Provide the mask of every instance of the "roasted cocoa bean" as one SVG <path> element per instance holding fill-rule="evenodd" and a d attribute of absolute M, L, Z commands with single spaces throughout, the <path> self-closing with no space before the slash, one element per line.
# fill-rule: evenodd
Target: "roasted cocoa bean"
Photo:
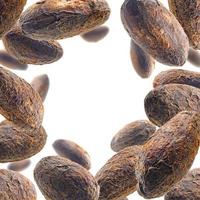
<path fill-rule="evenodd" d="M 198 72 L 191 71 L 179 69 L 172 69 L 174 70 L 170 70 L 164 71 L 158 74 L 155 78 L 153 82 L 154 89 L 156 87 L 157 87 L 168 84 L 173 84 L 171 83 L 177 84 L 181 84 L 190 85 L 194 87 L 200 88 L 200 73 Z"/>
<path fill-rule="evenodd" d="M 198 168 L 191 170 L 187 175 L 166 194 L 164 199 L 167 200 L 188 200 L 199 200 L 200 198 L 200 169 Z"/>
<path fill-rule="evenodd" d="M 148 141 L 156 130 L 156 126 L 147 120 L 139 120 L 128 124 L 121 129 L 113 138 L 111 142 L 111 146 L 112 150 L 117 152 L 125 148 L 126 147 L 136 145 L 142 145 Z"/>
<path fill-rule="evenodd" d="M 196 112 L 192 111 L 183 111 L 177 115 L 159 129 L 149 141 L 143 146 L 143 150 L 139 155 L 138 163 L 136 166 L 136 174 L 138 182 L 138 190 L 139 194 L 146 198 L 155 198 L 163 195 L 167 192 L 187 174 L 194 160 L 199 148 L 200 140 L 200 114 Z"/>
<path fill-rule="evenodd" d="M 149 78 L 152 73 L 154 69 L 155 65 L 155 60 L 147 53 L 141 48 L 132 40 L 131 39 L 130 55 L 132 63 L 133 66 L 138 75 L 143 78 Z"/>
<path fill-rule="evenodd" d="M 53 147 L 56 152 L 59 156 L 65 157 L 81 165 L 87 169 L 89 170 L 91 167 L 90 157 L 88 153 L 81 147 L 75 143 L 69 140 L 58 139 L 60 140 L 56 140 L 53 144 Z"/>
<path fill-rule="evenodd" d="M 86 200 L 98 200 L 99 192 L 99 187 L 94 178 L 89 172 L 89 171 L 84 168 L 80 165 L 65 158 L 56 156 L 47 157 L 42 159 L 36 166 L 34 173 L 34 177 L 37 184 L 39 188 L 47 200 L 65 200 L 67 199 L 72 200 L 79 200 L 77 199 Z"/>
<path fill-rule="evenodd" d="M 40 76 L 35 77 L 31 83 L 31 85 L 39 94 L 43 102 L 45 101 L 49 88 L 49 85 L 50 83 L 48 75 L 44 74 L 42 75 L 38 75 Z"/>
<path fill-rule="evenodd" d="M 52 63 L 58 60 L 63 56 L 63 52 L 62 48 L 57 41 L 46 41 L 40 40 L 42 41 L 32 39 L 23 34 L 20 27 L 16 26 L 3 36 L 3 40 L 4 46 L 8 53 L 17 59 L 22 63 L 39 65 L 48 64 Z"/>
<path fill-rule="evenodd" d="M 183 29 L 177 20 L 172 13 L 167 10 L 158 0 L 125 0 L 122 6 L 121 11 L 121 16 L 122 22 L 125 28 L 134 42 L 138 44 L 141 48 L 154 58 L 160 62 L 169 65 L 176 65 L 180 66 L 185 63 L 188 55 L 189 45 L 188 39 Z"/>
<path fill-rule="evenodd" d="M 105 0 L 69 0 L 65 1 L 61 0 L 53 0 L 49 1 L 47 0 L 43 0 L 37 3 L 36 3 L 26 10 L 22 15 L 20 19 L 20 23 L 24 32 L 30 37 L 35 39 L 44 40 L 54 40 L 66 38 L 81 34 L 89 31 L 102 24 L 109 18 L 110 12 L 110 8 Z"/>
<path fill-rule="evenodd" d="M 200 52 L 197 50 L 193 50 L 195 49 L 190 48 L 188 56 L 188 61 L 195 66 L 200 67 Z"/>
<path fill-rule="evenodd" d="M 107 162 L 98 172 L 96 176 L 96 179 L 100 187 L 100 195 L 99 200 L 116 200 L 125 198 L 127 196 L 132 193 L 136 191 L 137 187 L 137 182 L 135 173 L 135 169 L 137 161 L 137 157 L 139 153 L 141 150 L 139 146 L 131 146 L 133 147 L 128 147 L 119 152 L 110 159 Z"/>
<path fill-rule="evenodd" d="M 31 163 L 32 162 L 28 159 L 24 160 L 23 160 L 15 162 L 9 164 L 7 168 L 10 170 L 15 171 L 22 171 L 29 167 Z"/>
<path fill-rule="evenodd" d="M 185 1 L 179 0 L 168 0 L 170 9 L 172 12 L 176 17 L 184 29 L 189 39 L 190 43 L 191 46 L 197 49 L 200 49 L 200 28 L 199 30 L 200 22 L 200 1 L 198 0 L 183 0 Z"/>
<path fill-rule="evenodd" d="M 169 84 L 162 86 L 158 87 L 153 90 L 146 96 L 144 104 L 146 113 L 150 121 L 158 126 L 162 126 L 164 124 L 168 121 L 178 113 L 182 111 L 187 110 L 191 111 L 193 110 L 199 112 L 200 110 L 200 90 L 197 88 L 188 85 L 176 84 Z"/>

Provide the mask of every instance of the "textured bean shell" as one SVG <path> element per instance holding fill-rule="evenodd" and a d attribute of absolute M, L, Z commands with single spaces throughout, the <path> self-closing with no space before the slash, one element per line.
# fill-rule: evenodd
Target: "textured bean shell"
<path fill-rule="evenodd" d="M 179 23 L 173 15 L 157 0 L 125 0 L 122 6 L 121 11 L 121 15 L 122 23 L 132 39 L 144 50 L 150 55 L 157 60 L 162 63 L 169 65 L 183 65 L 186 61 L 188 55 L 189 45 L 188 39 L 183 29 Z"/>
<path fill-rule="evenodd" d="M 168 0 L 170 9 L 179 21 L 188 36 L 190 43 L 190 45 L 197 49 L 200 49 L 200 5 L 200 0 L 183 0 L 185 1 L 179 0 Z"/>
<path fill-rule="evenodd" d="M 35 77 L 31 83 L 31 85 L 39 94 L 43 102 L 45 101 L 49 88 L 49 85 L 50 83 L 48 75 L 44 74 L 42 75 L 38 75 L 40 76 Z"/>
<path fill-rule="evenodd" d="M 100 26 L 102 27 L 99 27 L 93 30 L 88 32 L 81 35 L 82 38 L 88 42 L 97 42 L 103 39 L 109 32 L 109 28 L 105 26 Z"/>
<path fill-rule="evenodd" d="M 12 28 L 12 26 L 16 23 L 20 16 L 26 3 L 26 0 L 2 0 L 0 4 L 0 38 L 8 31 Z"/>
<path fill-rule="evenodd" d="M 130 53 L 132 64 L 133 66 L 138 75 L 143 78 L 149 78 L 152 73 L 154 69 L 155 65 L 155 60 L 147 53 L 141 48 L 132 40 L 131 41 Z"/>
<path fill-rule="evenodd" d="M 10 170 L 15 171 L 20 171 L 24 170 L 30 166 L 31 162 L 29 159 L 27 159 L 25 160 L 17 161 L 9 164 L 7 168 Z"/>
<path fill-rule="evenodd" d="M 67 38 L 87 32 L 102 24 L 109 18 L 110 12 L 110 8 L 105 0 L 69 0 L 65 1 L 61 0 L 53 0 L 49 1 L 47 0 L 43 0 L 33 5 L 25 11 L 22 15 L 20 19 L 20 23 L 24 32 L 28 34 L 31 37 L 37 39 L 51 40 Z"/>
<path fill-rule="evenodd" d="M 128 147 L 119 152 L 110 159 L 107 162 L 98 172 L 96 176 L 96 179 L 100 187 L 100 195 L 99 200 L 117 200 L 125 198 L 127 196 L 132 193 L 136 191 L 137 187 L 137 182 L 135 174 L 135 166 L 137 162 L 137 159 L 138 153 L 141 150 L 139 146 L 134 146 L 132 147 Z"/>
<path fill-rule="evenodd" d="M 160 86 L 173 83 L 178 84 L 183 84 L 190 85 L 194 87 L 200 88 L 200 73 L 198 72 L 191 71 L 179 69 L 172 69 L 174 70 L 170 70 L 164 71 L 158 74 L 155 78 L 153 84 L 154 88 Z"/>
<path fill-rule="evenodd" d="M 38 65 L 49 64 L 54 62 L 58 60 L 63 56 L 63 52 L 62 48 L 57 41 L 48 41 L 40 40 L 42 41 L 32 39 L 23 34 L 20 27 L 16 26 L 3 36 L 3 43 L 5 47 L 5 48 L 8 52 L 10 54 L 21 62 L 27 64 L 33 64 Z"/>
<path fill-rule="evenodd" d="M 186 175 L 191 167 L 199 148 L 200 136 L 199 138 L 200 130 L 200 114 L 196 112 L 192 111 L 183 111 L 177 115 L 159 129 L 149 141 L 143 146 L 143 150 L 140 156 L 139 161 L 137 166 L 136 164 L 136 174 L 138 182 L 138 191 L 143 197 L 148 199 L 153 198 L 159 197 L 163 195 L 168 191 Z"/>
<path fill-rule="evenodd" d="M 188 56 L 188 61 L 192 64 L 198 67 L 200 67 L 200 52 L 197 50 L 193 50 L 195 49 L 190 48 Z"/>
<path fill-rule="evenodd" d="M 164 199 L 167 200 L 188 200 L 199 200 L 200 198 L 200 169 L 198 168 L 191 170 L 187 175 L 166 194 Z"/>
<path fill-rule="evenodd" d="M 19 77 L 10 71 L 7 70 L 1 67 L 0 68 L 0 112 L 3 116 L 9 120 L 21 125 L 26 125 L 31 127 L 36 128 L 40 127 L 42 122 L 43 116 L 43 108 L 42 101 L 38 93 L 23 79 Z"/>
<path fill-rule="evenodd" d="M 21 63 L 15 58 L 9 54 L 5 51 L 4 50 L 0 50 L 0 64 L 1 64 L 6 67 L 11 69 L 18 70 L 25 70 L 29 67 L 28 66 L 27 64 L 23 64 Z"/>
<path fill-rule="evenodd" d="M 56 156 L 47 157 L 42 159 L 36 166 L 34 173 L 34 177 L 37 184 L 39 188 L 47 200 L 98 200 L 99 192 L 99 187 L 93 176 L 89 172 L 89 171 L 84 168 L 80 165 L 73 162 L 65 158 Z"/>
<path fill-rule="evenodd" d="M 148 141 L 156 130 L 156 126 L 147 120 L 139 120 L 128 124 L 121 129 L 113 138 L 111 142 L 111 146 L 112 150 L 117 152 L 125 148 L 126 147 L 136 145 L 142 145 Z"/>
<path fill-rule="evenodd" d="M 187 110 L 191 111 L 193 110 L 199 112 L 200 110 L 200 90 L 197 88 L 188 85 L 176 84 L 169 84 L 162 86 L 158 87 L 153 90 L 146 96 L 145 101 L 145 110 L 148 117 L 150 121 L 158 126 L 162 126 L 164 124 L 181 111 Z"/>
<path fill-rule="evenodd" d="M 10 162 L 22 160 L 26 159 L 36 154 L 41 151 L 44 146 L 45 145 L 47 136 L 45 131 L 42 127 L 38 130 L 34 130 L 24 129 L 16 125 L 11 122 L 6 120 L 0 123 L 0 162 Z"/>
<path fill-rule="evenodd" d="M 1 169 L 0 172 L 0 182 L 1 180 L 0 189 L 0 199 L 3 200 L 36 200 L 37 198 L 36 191 L 34 186 L 31 182 L 30 180 L 29 180 L 25 177 L 17 172 L 12 171 L 3 169 Z"/>
<path fill-rule="evenodd" d="M 89 170 L 91 167 L 90 157 L 88 153 L 81 147 L 75 143 L 71 141 L 67 140 L 59 139 L 60 140 L 56 140 L 53 144 L 53 147 L 56 152 L 59 156 L 65 157 L 81 165 L 87 169 Z"/>

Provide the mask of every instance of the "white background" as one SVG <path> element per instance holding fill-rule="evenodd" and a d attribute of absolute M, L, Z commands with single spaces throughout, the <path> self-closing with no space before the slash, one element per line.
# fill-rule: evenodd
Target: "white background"
<path fill-rule="evenodd" d="M 144 108 L 144 99 L 146 95 L 152 88 L 152 79 L 161 71 L 166 70 L 171 68 L 158 63 L 157 62 L 155 70 L 150 79 L 141 79 L 135 72 L 132 66 L 129 55 L 130 38 L 122 26 L 120 18 L 120 7 L 124 0 L 108 0 L 112 13 L 110 18 L 106 24 L 110 29 L 108 36 L 103 40 L 97 43 L 88 43 L 78 36 L 60 41 L 64 51 L 64 57 L 57 62 L 50 65 L 40 66 L 36 66 L 30 65 L 27 71 L 13 71 L 30 82 L 35 76 L 46 73 L 50 79 L 50 89 L 48 95 L 44 104 L 45 108 L 45 115 L 43 124 L 48 134 L 48 140 L 44 149 L 38 154 L 32 158 L 32 165 L 26 170 L 21 173 L 33 180 L 33 170 L 36 163 L 43 157 L 51 155 L 56 155 L 52 147 L 52 143 L 57 139 L 67 139 L 72 140 L 80 145 L 87 150 L 91 157 L 92 165 L 91 174 L 95 174 L 114 153 L 110 147 L 111 140 L 115 133 L 126 124 L 139 119 L 146 119 Z M 186 63 L 183 68 L 199 71 L 198 68 Z M 136 192 L 128 198 L 138 200 L 142 199 Z M 197 156 L 193 167 L 198 167 L 200 156 Z M 44 199 L 38 190 L 38 200 Z M 32 5 L 35 1 L 28 0 L 28 5 Z M 7 167 L 3 163 L 1 167 Z"/>

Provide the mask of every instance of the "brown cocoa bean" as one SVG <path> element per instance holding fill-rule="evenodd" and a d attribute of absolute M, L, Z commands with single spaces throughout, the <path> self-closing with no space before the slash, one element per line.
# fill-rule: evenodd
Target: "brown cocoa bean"
<path fill-rule="evenodd" d="M 23 160 L 15 162 L 9 164 L 7 168 L 10 170 L 15 171 L 22 171 L 26 169 L 30 166 L 31 162 L 29 159 L 25 159 L 27 160 Z"/>
<path fill-rule="evenodd" d="M 174 70 L 170 70 L 164 71 L 158 74 L 155 78 L 153 82 L 154 89 L 156 87 L 162 86 L 168 84 L 173 84 L 171 83 L 177 84 L 181 84 L 190 85 L 194 87 L 200 88 L 200 74 L 199 72 L 195 72 L 186 70 L 178 69 L 172 69 Z"/>
<path fill-rule="evenodd" d="M 162 86 L 158 87 L 153 90 L 146 96 L 144 104 L 146 113 L 150 121 L 158 126 L 162 126 L 164 124 L 168 121 L 178 113 L 185 110 L 191 111 L 193 110 L 199 112 L 200 110 L 200 90 L 197 88 L 188 85 L 176 84 L 169 84 Z"/>
<path fill-rule="evenodd" d="M 138 75 L 143 78 L 147 78 L 151 76 L 153 69 L 154 71 L 155 64 L 155 60 L 147 53 L 141 48 L 132 40 L 131 39 L 130 55 L 132 63 L 133 66 Z"/>
<path fill-rule="evenodd" d="M 200 54 L 198 50 L 193 50 L 195 49 L 190 48 L 188 56 L 188 61 L 195 66 L 200 67 Z"/>
<path fill-rule="evenodd" d="M 40 76 L 35 77 L 31 83 L 31 85 L 39 94 L 43 102 L 45 101 L 49 88 L 49 85 L 50 83 L 48 75 L 44 74 L 42 75 L 38 75 Z"/>
<path fill-rule="evenodd" d="M 19 125 L 28 126 L 33 128 L 37 128 L 41 126 L 42 121 L 43 117 L 43 108 L 42 101 L 38 93 L 23 79 L 19 77 L 10 71 L 7 70 L 1 67 L 0 68 L 0 86 L 1 84 L 0 91 L 0 114 L 1 114 L 6 118 L 11 121 L 18 124 Z"/>
<path fill-rule="evenodd" d="M 20 27 L 19 26 L 15 26 L 15 27 L 5 34 L 3 38 L 2 38 L 4 46 L 8 53 L 17 59 L 22 63 L 39 65 L 48 64 L 55 62 L 60 59 L 63 55 L 63 51 L 62 48 L 58 42 L 54 41 L 48 41 L 40 40 L 42 41 L 32 39 L 23 34 Z"/>
<path fill-rule="evenodd" d="M 81 147 L 75 143 L 69 140 L 58 139 L 60 140 L 56 140 L 53 144 L 53 147 L 57 154 L 60 156 L 70 159 L 72 161 L 77 163 L 81 165 L 87 169 L 89 170 L 91 167 L 90 157 L 88 153 Z"/>
<path fill-rule="evenodd" d="M 0 64 L 1 64 L 6 67 L 11 69 L 18 70 L 25 70 L 29 67 L 28 66 L 27 64 L 23 64 L 21 63 L 15 58 L 9 54 L 5 51 L 4 50 L 0 50 Z"/>
<path fill-rule="evenodd" d="M 192 111 L 183 111 L 177 115 L 159 129 L 149 141 L 143 146 L 143 150 L 139 156 L 138 163 L 136 166 L 136 174 L 138 182 L 138 190 L 139 194 L 146 198 L 155 198 L 163 195 L 167 192 L 187 174 L 194 160 L 199 148 L 200 140 L 200 114 L 196 112 Z"/>
<path fill-rule="evenodd" d="M 19 18 L 21 14 L 26 3 L 26 0 L 2 0 L 0 4 L 0 38 L 8 31 L 12 28 Z"/>
<path fill-rule="evenodd" d="M 199 200 L 200 198 L 200 169 L 198 168 L 191 170 L 187 175 L 166 194 L 164 199 L 167 200 L 188 200 Z"/>
<path fill-rule="evenodd" d="M 99 200 L 115 200 L 122 199 L 129 195 L 130 194 L 136 191 L 137 187 L 137 182 L 135 172 L 135 166 L 137 162 L 137 157 L 138 155 L 141 150 L 139 146 L 131 146 L 133 147 L 128 147 L 119 152 L 110 159 L 107 162 L 98 172 L 96 175 L 96 179 L 100 187 L 100 193 Z"/>
<path fill-rule="evenodd" d="M 136 145 L 142 145 L 148 141 L 156 130 L 156 126 L 147 120 L 139 120 L 128 124 L 121 129 L 113 138 L 111 142 L 111 146 L 112 150 L 117 152 L 125 148 L 126 147 Z"/>
<path fill-rule="evenodd" d="M 6 120 L 0 123 L 0 161 L 1 163 L 8 162 L 12 162 L 26 159 L 31 157 L 41 151 L 44 146 L 45 145 L 47 136 L 45 131 L 43 127 L 37 130 L 36 128 L 35 130 L 29 129 L 24 129 L 18 126 L 7 120 Z"/>
<path fill-rule="evenodd" d="M 97 28 L 92 30 L 92 31 L 87 32 L 81 35 L 81 36 L 85 41 L 90 42 L 97 42 L 103 39 L 109 32 L 109 28 L 105 26 L 101 26 Z"/>
<path fill-rule="evenodd" d="M 42 159 L 36 166 L 34 173 L 34 177 L 37 184 L 39 188 L 47 200 L 65 200 L 67 199 L 72 200 L 79 200 L 77 199 L 86 200 L 98 200 L 99 192 L 99 187 L 93 176 L 89 172 L 89 171 L 84 168 L 80 165 L 69 160 L 65 158 L 56 156 L 47 157 Z"/>
<path fill-rule="evenodd" d="M 17 172 L 12 171 L 3 169 L 1 169 L 0 172 L 0 178 L 1 182 L 0 187 L 0 199 L 3 200 L 36 200 L 37 198 L 36 191 L 34 186 L 31 182 L 30 180 L 29 180 L 25 177 Z"/>
<path fill-rule="evenodd" d="M 109 18 L 110 12 L 110 8 L 105 0 L 69 0 L 65 1 L 61 0 L 53 0 L 49 1 L 47 0 L 43 0 L 37 3 L 36 3 L 26 10 L 22 15 L 20 19 L 20 23 L 24 32 L 30 37 L 35 39 L 44 40 L 54 40 L 66 38 L 81 34 L 89 31 L 102 24 Z"/>
<path fill-rule="evenodd" d="M 200 49 L 200 28 L 199 30 L 200 22 L 200 1 L 198 0 L 183 0 L 185 1 L 179 0 L 168 0 L 170 9 L 172 12 L 176 17 L 184 29 L 189 39 L 190 43 L 190 44 L 193 48 Z"/>
<path fill-rule="evenodd" d="M 121 16 L 122 22 L 125 28 L 129 34 L 131 38 L 136 43 L 145 51 L 154 58 L 160 62 L 169 65 L 176 65 L 180 66 L 185 63 L 188 55 L 189 45 L 187 36 L 178 21 L 171 12 L 170 12 L 157 0 L 125 0 L 122 6 L 121 11 Z"/>

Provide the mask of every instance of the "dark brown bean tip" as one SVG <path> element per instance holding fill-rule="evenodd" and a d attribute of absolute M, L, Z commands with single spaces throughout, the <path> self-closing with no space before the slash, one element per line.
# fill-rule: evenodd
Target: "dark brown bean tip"
<path fill-rule="evenodd" d="M 195 49 L 190 48 L 188 56 L 188 61 L 195 66 L 200 67 L 200 52 L 197 50 L 193 50 Z"/>
<path fill-rule="evenodd" d="M 165 195 L 164 199 L 167 200 L 183 200 L 181 199 L 188 200 L 199 200 L 200 198 L 200 168 L 197 168 L 192 170 L 177 184 Z"/>
<path fill-rule="evenodd" d="M 139 158 L 136 167 L 136 174 L 138 182 L 138 190 L 139 194 L 148 199 L 155 198 L 159 197 L 163 195 L 167 192 L 183 178 L 188 172 L 191 167 L 199 148 L 200 140 L 199 133 L 200 135 L 200 114 L 196 112 L 192 111 L 183 111 L 178 114 L 168 122 L 159 129 L 154 135 L 143 147 L 143 151 L 139 154 Z"/>
<path fill-rule="evenodd" d="M 13 171 L 2 169 L 0 171 L 0 178 L 1 182 L 0 187 L 0 199 L 3 200 L 36 200 L 37 198 L 37 196 L 35 188 L 32 182 L 24 176 L 16 172 Z"/>
<path fill-rule="evenodd" d="M 169 4 L 169 7 L 172 12 L 178 20 L 184 29 L 189 39 L 190 43 L 191 46 L 196 49 L 200 49 L 200 33 L 199 29 L 200 23 L 200 14 L 199 0 L 183 0 L 185 1 L 179 0 L 168 0 Z"/>
<path fill-rule="evenodd" d="M 45 101 L 49 88 L 49 84 L 50 84 L 49 78 L 47 74 L 42 74 L 44 75 L 40 75 L 36 77 L 35 77 L 31 83 L 31 85 L 39 94 L 43 102 Z"/>
<path fill-rule="evenodd" d="M 98 172 L 95 177 L 100 187 L 100 195 L 99 200 L 113 200 L 122 199 L 129 195 L 130 194 L 136 191 L 137 187 L 137 182 L 135 172 L 135 168 L 137 163 L 138 155 L 139 155 L 141 151 L 141 147 L 139 146 L 131 146 L 133 147 L 128 147 L 119 152 L 110 159 L 107 162 Z"/>
<path fill-rule="evenodd" d="M 179 66 L 183 65 L 186 61 L 188 54 L 189 47 L 189 43 L 188 38 L 180 24 L 173 14 L 166 9 L 158 0 L 125 0 L 121 8 L 121 18 L 125 29 L 133 40 L 144 50 L 155 59 L 160 62 L 169 65 L 175 66 Z"/>
<path fill-rule="evenodd" d="M 109 28 L 105 26 L 100 26 L 102 27 L 99 27 L 93 30 L 83 34 L 81 36 L 85 41 L 90 42 L 98 42 L 104 38 L 109 32 Z"/>
<path fill-rule="evenodd" d="M 24 128 L 18 126 L 7 120 L 6 120 L 0 123 L 0 161 L 1 163 L 18 161 L 23 160 L 29 158 L 38 153 L 41 151 L 46 143 L 47 135 L 43 127 L 34 130 L 32 129 L 22 129 Z"/>
<path fill-rule="evenodd" d="M 30 7 L 21 15 L 20 22 L 22 28 L 25 33 L 30 37 L 34 39 L 45 40 L 54 40 L 66 38 L 82 34 L 91 30 L 101 25 L 109 18 L 110 14 L 110 9 L 108 3 L 104 0 L 69 0 L 65 1 L 61 0 L 53 0 L 49 1 L 44 1 L 35 4 Z"/>
<path fill-rule="evenodd" d="M 42 101 L 39 95 L 26 81 L 10 71 L 9 71 L 4 68 L 0 67 L 0 114 L 1 114 L 6 118 L 11 121 L 19 125 L 24 126 L 29 126 L 29 128 L 33 128 L 36 129 L 41 126 L 43 118 L 43 106 Z"/>
<path fill-rule="evenodd" d="M 60 140 L 56 140 L 53 144 L 53 147 L 56 152 L 58 155 L 69 159 L 81 165 L 87 169 L 89 170 L 91 167 L 90 157 L 88 153 L 81 147 L 75 143 L 71 141 L 67 140 L 59 139 Z"/>
<path fill-rule="evenodd" d="M 111 146 L 112 150 L 117 152 L 125 148 L 126 147 L 136 145 L 142 145 L 146 143 L 151 137 L 156 130 L 156 126 L 147 120 L 139 120 L 128 124 L 121 129 L 113 138 L 111 142 Z"/>
<path fill-rule="evenodd" d="M 21 63 L 15 58 L 5 51 L 4 50 L 0 50 L 0 64 L 1 64 L 6 67 L 11 69 L 18 70 L 25 70 L 29 67 L 28 66 L 27 64 L 23 64 Z"/>
<path fill-rule="evenodd" d="M 30 38 L 23 34 L 20 27 L 19 26 L 15 26 L 15 27 L 5 34 L 3 38 L 2 38 L 5 48 L 9 54 L 16 58 L 17 59 L 21 62 L 27 64 L 41 65 L 45 64 L 49 64 L 55 62 L 60 59 L 63 55 L 63 50 L 59 43 L 55 41 L 34 40 Z"/>
<path fill-rule="evenodd" d="M 171 83 L 180 84 L 184 84 L 199 88 L 200 88 L 200 74 L 199 72 L 195 72 L 186 70 L 178 69 L 172 69 L 174 70 L 170 70 L 164 71 L 158 74 L 155 78 L 153 82 L 153 84 L 154 88 L 160 86 L 168 84 L 173 84 Z"/>
<path fill-rule="evenodd" d="M 142 78 L 149 78 L 152 73 L 155 67 L 155 60 L 147 53 L 142 49 L 132 40 L 131 39 L 130 51 L 130 55 L 132 63 L 133 66 L 138 75 Z"/>
<path fill-rule="evenodd" d="M 36 166 L 34 172 L 34 177 L 37 184 L 39 188 L 45 197 L 46 199 L 57 200 L 62 200 L 66 199 L 73 200 L 98 200 L 99 194 L 99 187 L 93 176 L 90 173 L 90 172 L 80 165 L 67 159 L 63 157 L 53 156 L 49 156 L 51 157 L 46 157 L 41 160 Z"/>
<path fill-rule="evenodd" d="M 30 166 L 31 163 L 32 162 L 28 159 L 24 160 L 15 162 L 9 164 L 7 168 L 10 170 L 15 171 L 22 171 L 26 169 Z"/>
<path fill-rule="evenodd" d="M 185 110 L 191 111 L 195 111 L 199 112 L 200 110 L 200 106 L 199 102 L 200 98 L 200 90 L 197 88 L 193 87 L 189 85 L 177 84 L 168 84 L 163 86 L 157 87 L 149 93 L 146 97 L 144 102 L 145 110 L 146 113 L 150 121 L 158 126 L 162 126 L 164 124 L 168 121 L 178 113 Z"/>

